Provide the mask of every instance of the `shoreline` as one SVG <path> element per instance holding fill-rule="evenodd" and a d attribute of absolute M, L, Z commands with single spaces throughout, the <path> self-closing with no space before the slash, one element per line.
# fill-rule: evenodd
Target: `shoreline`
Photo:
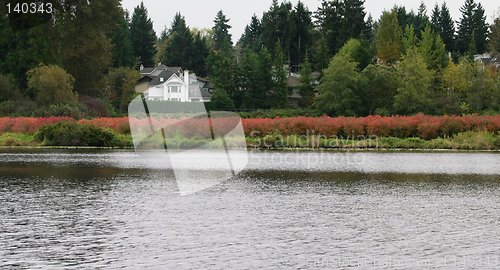
<path fill-rule="evenodd" d="M 500 153 L 500 149 L 448 149 L 438 148 L 434 149 L 428 148 L 314 148 L 300 147 L 302 148 L 285 147 L 263 148 L 247 147 L 247 151 L 260 151 L 283 152 L 290 152 L 294 151 L 301 152 L 371 152 L 405 152 L 409 153 L 413 152 L 444 153 L 448 152 L 457 153 Z M 103 147 L 81 146 L 0 146 L 0 153 L 4 150 L 34 150 L 38 149 L 43 150 L 123 150 L 125 151 L 130 150 L 134 151 L 134 147 Z M 210 149 L 197 149 L 197 151 L 212 150 Z"/>

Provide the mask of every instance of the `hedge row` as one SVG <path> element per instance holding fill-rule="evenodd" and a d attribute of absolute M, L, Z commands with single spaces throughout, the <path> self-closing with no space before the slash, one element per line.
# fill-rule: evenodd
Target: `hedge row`
<path fill-rule="evenodd" d="M 366 136 L 395 137 L 399 138 L 418 137 L 427 140 L 442 137 L 451 137 L 459 133 L 467 131 L 485 131 L 494 133 L 500 131 L 500 115 L 494 116 L 429 116 L 420 114 L 413 116 L 394 116 L 390 117 L 372 116 L 360 118 L 348 117 L 308 117 L 276 118 L 272 119 L 264 118 L 242 119 L 246 136 L 257 136 L 261 137 L 272 134 L 289 135 L 310 135 L 314 134 L 326 136 L 348 137 Z M 77 124 L 94 126 L 111 129 L 120 134 L 126 134 L 130 133 L 128 118 L 97 118 L 88 120 L 84 119 L 77 121 L 71 118 L 65 117 L 31 118 L 14 118 L 2 117 L 0 121 L 0 134 L 5 132 L 24 133 L 34 133 L 44 125 L 62 122 L 73 122 Z M 191 119 L 187 118 L 183 120 L 181 132 L 187 135 L 193 135 L 205 132 L 208 121 L 201 119 Z M 233 118 L 226 121 L 222 120 L 216 121 L 217 130 L 229 130 L 235 125 Z M 153 123 L 159 126 L 170 123 L 170 119 L 153 119 Z M 144 119 L 144 124 L 149 124 L 148 120 Z"/>

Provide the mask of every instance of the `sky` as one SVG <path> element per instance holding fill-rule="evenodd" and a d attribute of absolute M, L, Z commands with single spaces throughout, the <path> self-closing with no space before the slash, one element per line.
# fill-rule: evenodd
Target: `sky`
<path fill-rule="evenodd" d="M 172 21 L 175 14 L 179 12 L 184 16 L 189 27 L 204 28 L 211 28 L 217 11 L 222 9 L 224 13 L 230 20 L 232 39 L 236 42 L 240 37 L 254 13 L 261 19 L 262 13 L 268 10 L 273 0 L 180 0 L 175 1 L 169 0 L 144 0 L 144 4 L 148 10 L 148 13 L 153 22 L 155 31 L 159 34 L 165 27 L 170 27 Z M 365 11 L 372 15 L 375 20 L 378 19 L 383 11 L 391 9 L 395 5 L 400 5 L 405 6 L 408 10 L 412 9 L 416 11 L 421 1 L 419 0 L 365 0 Z M 496 0 L 475 0 L 481 3 L 485 7 L 488 22 L 492 22 L 495 15 L 500 13 L 500 1 Z M 460 16 L 459 8 L 463 5 L 464 0 L 448 0 L 446 2 L 452 16 L 455 21 L 459 20 Z M 140 4 L 141 0 L 122 0 L 122 6 L 132 14 L 134 7 Z M 320 6 L 321 0 L 301 0 L 313 13 Z M 432 9 L 437 2 L 440 6 L 444 1 L 442 0 L 423 0 L 427 7 L 429 17 L 431 14 Z M 295 5 L 299 0 L 289 0 Z"/>

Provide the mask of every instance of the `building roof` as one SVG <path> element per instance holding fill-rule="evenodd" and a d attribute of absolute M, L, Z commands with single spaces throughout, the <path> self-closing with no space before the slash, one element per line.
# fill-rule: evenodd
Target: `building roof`
<path fill-rule="evenodd" d="M 149 85 L 153 86 L 161 84 L 165 82 L 174 74 L 178 75 L 182 74 L 182 67 L 168 67 L 164 65 L 160 64 L 158 66 L 151 68 L 146 68 L 141 66 L 140 72 L 142 76 L 138 81 L 140 83 L 149 82 Z"/>

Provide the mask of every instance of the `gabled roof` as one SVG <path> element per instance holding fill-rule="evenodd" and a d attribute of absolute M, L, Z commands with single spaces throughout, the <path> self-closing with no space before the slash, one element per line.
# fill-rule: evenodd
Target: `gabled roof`
<path fill-rule="evenodd" d="M 180 74 L 181 70 L 180 68 L 174 69 L 176 68 L 167 68 L 169 69 L 161 70 L 158 75 L 153 78 L 153 79 L 149 84 L 150 86 L 154 86 L 162 84 L 166 82 L 175 74 Z"/>

